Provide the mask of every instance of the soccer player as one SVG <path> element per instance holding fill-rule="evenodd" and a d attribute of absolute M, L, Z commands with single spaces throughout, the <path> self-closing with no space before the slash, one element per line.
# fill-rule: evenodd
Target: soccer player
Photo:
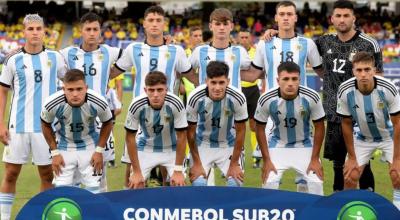
<path fill-rule="evenodd" d="M 241 168 L 240 159 L 245 137 L 246 127 L 245 122 L 248 120 L 246 98 L 242 92 L 230 84 L 229 73 L 229 66 L 222 61 L 210 61 L 206 69 L 207 75 L 205 84 L 198 87 L 192 92 L 189 98 L 187 106 L 187 110 L 189 126 L 188 131 L 188 141 L 193 161 L 190 171 L 190 179 L 194 186 L 203 186 L 207 185 L 207 174 L 215 163 L 227 179 L 227 186 L 242 186 L 244 175 Z"/>
<path fill-rule="evenodd" d="M 56 187 L 61 186 L 72 186 L 74 183 L 74 173 L 77 172 L 81 178 L 80 182 L 85 185 L 86 189 L 94 193 L 100 192 L 100 185 L 103 167 L 103 151 L 113 126 L 112 119 L 112 115 L 107 103 L 103 96 L 88 88 L 83 71 L 75 69 L 72 69 L 67 71 L 63 80 L 63 90 L 60 91 L 48 97 L 42 108 L 41 118 L 42 122 L 42 132 L 47 142 L 50 147 L 52 159 L 52 168 L 55 174 L 53 183 Z M 56 129 L 57 143 L 54 134 L 52 124 L 57 118 L 59 125 Z M 99 117 L 102 125 L 99 133 L 96 128 L 96 118 Z"/>
<path fill-rule="evenodd" d="M 146 34 L 146 38 L 145 42 L 133 42 L 125 49 L 122 56 L 112 68 L 111 72 L 112 78 L 134 67 L 136 71 L 133 93 L 133 97 L 136 97 L 144 93 L 144 80 L 147 74 L 152 71 L 161 71 L 167 75 L 167 85 L 168 91 L 173 92 L 176 78 L 176 73 L 180 73 L 193 82 L 197 82 L 190 63 L 185 54 L 184 50 L 181 46 L 170 44 L 166 44 L 163 34 L 163 30 L 165 25 L 165 11 L 159 6 L 152 6 L 145 10 L 143 25 Z M 127 167 L 125 175 L 125 187 L 127 186 L 130 173 L 130 161 L 125 148 L 121 161 L 127 164 Z"/>
<path fill-rule="evenodd" d="M 342 116 L 342 130 L 347 149 L 347 156 L 344 167 L 344 178 L 345 182 L 344 186 L 347 190 L 357 188 L 358 181 L 364 168 L 369 161 L 376 149 L 381 149 L 383 153 L 383 157 L 389 164 L 389 172 L 394 189 L 393 196 L 393 203 L 400 210 L 400 115 L 400 97 L 397 88 L 390 81 L 375 75 L 375 61 L 373 55 L 367 52 L 358 52 L 353 56 L 352 63 L 354 77 L 341 84 L 338 90 L 337 112 L 339 116 Z M 357 122 L 359 130 L 353 138 L 353 120 Z"/>
<path fill-rule="evenodd" d="M 0 140 L 5 145 L 3 155 L 3 161 L 5 164 L 5 171 L 2 180 L 0 190 L 0 207 L 1 219 L 9 219 L 11 214 L 12 204 L 15 198 L 16 184 L 22 165 L 30 161 L 29 155 L 32 153 L 32 159 L 35 165 L 37 165 L 41 182 L 40 191 L 51 188 L 53 176 L 51 168 L 51 160 L 49 148 L 41 132 L 40 121 L 40 116 L 41 106 L 45 98 L 57 91 L 57 80 L 63 76 L 66 70 L 66 66 L 62 57 L 58 52 L 45 49 L 43 41 L 45 34 L 44 19 L 37 14 L 27 14 L 23 21 L 23 32 L 26 42 L 22 49 L 20 49 L 9 55 L 4 63 L 0 77 Z M 8 126 L 4 125 L 4 114 L 9 89 L 12 89 L 13 93 Z"/>
<path fill-rule="evenodd" d="M 207 66 L 210 61 L 224 61 L 229 67 L 229 74 L 230 84 L 237 88 L 240 88 L 240 78 L 241 70 L 249 69 L 251 61 L 250 60 L 247 51 L 242 46 L 236 45 L 231 45 L 230 40 L 230 34 L 234 26 L 232 13 L 227 8 L 218 8 L 211 13 L 209 27 L 213 34 L 212 39 L 210 43 L 199 46 L 195 48 L 190 58 L 191 63 L 193 68 L 198 69 L 199 75 L 199 83 L 204 85 L 207 74 L 206 71 Z"/>
<path fill-rule="evenodd" d="M 92 12 L 88 12 L 81 17 L 80 23 L 81 27 L 82 45 L 78 46 L 70 46 L 65 48 L 60 51 L 66 61 L 67 65 L 69 69 L 78 69 L 84 72 L 85 76 L 85 80 L 89 89 L 91 89 L 105 97 L 110 76 L 110 71 L 111 67 L 122 54 L 122 49 L 108 46 L 104 44 L 100 44 L 101 38 L 101 18 L 96 14 Z M 104 165 L 109 161 L 113 161 L 115 158 L 114 146 L 111 146 L 113 137 L 111 135 L 104 150 Z M 106 166 L 105 166 L 102 181 L 103 189 L 107 190 L 106 171 Z"/>
<path fill-rule="evenodd" d="M 151 170 L 155 167 L 160 165 L 166 167 L 170 180 L 171 186 L 181 186 L 185 185 L 185 180 L 183 173 L 183 164 L 185 155 L 187 122 L 186 119 L 186 112 L 183 104 L 178 97 L 168 91 L 168 78 L 161 72 L 157 71 L 153 71 L 145 76 L 145 94 L 135 98 L 129 106 L 125 125 L 126 133 L 126 143 L 130 160 L 132 163 L 132 174 L 130 177 L 129 188 L 143 188 Z"/>
<path fill-rule="evenodd" d="M 257 140 L 261 150 L 264 162 L 262 172 L 262 182 L 264 188 L 274 189 L 278 189 L 281 178 L 284 172 L 288 169 L 292 168 L 306 180 L 309 193 L 323 195 L 323 173 L 319 155 L 325 131 L 324 121 L 325 115 L 320 97 L 316 91 L 300 85 L 300 68 L 295 62 L 283 62 L 278 67 L 278 87 L 270 90 L 265 93 L 260 97 L 255 115 Z M 275 126 L 267 143 L 265 128 L 269 117 L 271 118 Z M 312 124 L 314 127 L 314 138 L 311 136 L 312 130 Z"/>
<path fill-rule="evenodd" d="M 185 50 L 187 56 L 190 56 L 195 47 L 196 47 L 203 43 L 203 32 L 200 26 L 194 26 L 189 29 L 189 43 L 186 49 Z"/>
<path fill-rule="evenodd" d="M 342 118 L 336 113 L 337 95 L 339 85 L 353 76 L 352 67 L 352 60 L 355 54 L 359 51 L 366 51 L 374 55 L 376 71 L 379 74 L 383 73 L 383 68 L 382 53 L 376 40 L 359 31 L 355 30 L 355 16 L 352 2 L 348 1 L 338 1 L 334 3 L 331 20 L 337 32 L 336 34 L 330 34 L 319 37 L 316 41 L 318 48 L 323 59 L 324 75 L 322 95 L 324 108 L 327 115 L 327 130 L 325 140 L 324 157 L 333 161 L 334 177 L 333 191 L 338 191 L 343 190 L 344 179 L 343 178 L 343 166 L 347 152 L 345 143 L 342 135 L 341 122 Z M 374 191 L 374 178 L 369 163 L 368 163 L 360 180 L 360 188 Z"/>

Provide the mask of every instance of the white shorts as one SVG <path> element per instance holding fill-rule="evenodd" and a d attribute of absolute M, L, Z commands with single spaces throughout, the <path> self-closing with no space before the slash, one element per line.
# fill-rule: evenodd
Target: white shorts
<path fill-rule="evenodd" d="M 9 145 L 4 147 L 3 158 L 3 162 L 15 164 L 24 164 L 30 161 L 30 153 L 32 153 L 32 162 L 36 165 L 51 165 L 51 158 L 50 149 L 42 133 L 16 133 L 10 130 L 10 138 Z"/>
<path fill-rule="evenodd" d="M 393 146 L 393 142 L 391 139 L 382 141 L 383 142 L 370 142 L 359 140 L 355 137 L 354 138 L 354 148 L 358 165 L 361 166 L 366 165 L 372 157 L 373 154 L 376 149 L 378 149 L 382 150 L 382 156 L 381 158 L 390 163 L 394 162 L 393 161 L 393 153 L 394 149 Z"/>
<path fill-rule="evenodd" d="M 101 175 L 94 175 L 94 169 L 90 163 L 90 161 L 94 152 L 94 149 L 92 150 L 69 151 L 59 150 L 64 159 L 65 165 L 61 170 L 61 174 L 59 176 L 55 176 L 53 182 L 54 186 L 71 186 L 75 184 L 74 179 L 74 175 L 75 177 L 81 177 L 79 182 L 88 187 L 99 187 L 100 185 Z M 80 172 L 75 175 L 75 172 Z"/>
<path fill-rule="evenodd" d="M 276 183 L 280 181 L 284 172 L 289 169 L 294 169 L 298 174 L 302 175 L 304 179 L 309 183 L 322 183 L 322 180 L 318 178 L 318 176 L 312 172 L 307 175 L 307 169 L 311 160 L 312 148 L 289 148 L 278 147 L 274 148 L 269 148 L 269 152 L 271 160 L 277 171 L 277 175 L 275 172 L 270 172 L 270 173 L 264 184 L 263 182 L 263 188 L 265 188 L 267 182 L 274 182 Z"/>
<path fill-rule="evenodd" d="M 138 151 L 138 154 L 139 162 L 142 174 L 145 179 L 148 179 L 150 175 L 151 170 L 156 167 L 160 165 L 166 167 L 169 176 L 172 176 L 174 169 L 175 164 L 176 152 L 175 151 L 169 152 L 152 152 Z"/>
<path fill-rule="evenodd" d="M 111 132 L 109 137 L 106 143 L 105 150 L 104 148 L 103 155 L 103 160 L 106 162 L 110 161 L 115 160 L 115 140 L 112 132 Z"/>
<path fill-rule="evenodd" d="M 208 176 L 212 167 L 213 169 L 215 164 L 220 170 L 226 176 L 227 173 L 230 165 L 231 159 L 231 157 L 233 153 L 233 147 L 227 148 L 213 148 L 205 147 L 199 146 L 201 147 L 198 147 L 199 156 L 203 167 L 206 172 L 207 176 Z M 243 169 L 243 164 L 242 155 L 239 160 L 239 164 L 242 169 Z M 191 164 L 192 167 L 193 163 L 193 160 L 190 160 Z"/>

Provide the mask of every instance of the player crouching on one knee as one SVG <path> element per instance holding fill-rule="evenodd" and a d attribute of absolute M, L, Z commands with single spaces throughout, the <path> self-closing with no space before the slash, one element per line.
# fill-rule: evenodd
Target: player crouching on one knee
<path fill-rule="evenodd" d="M 363 170 L 368 163 L 376 149 L 382 150 L 384 159 L 389 163 L 390 168 L 389 172 L 394 189 L 393 194 L 393 202 L 396 207 L 400 209 L 400 122 L 400 97 L 397 88 L 388 80 L 382 77 L 375 75 L 376 71 L 374 65 L 375 61 L 373 56 L 366 52 L 358 52 L 352 59 L 354 77 L 341 84 L 338 91 L 337 113 L 343 116 L 342 125 L 343 134 L 347 149 L 347 157 L 344 168 L 345 186 L 346 189 L 356 189 Z M 355 136 L 353 136 L 353 120 L 355 120 L 359 126 L 359 130 Z"/>
<path fill-rule="evenodd" d="M 63 81 L 64 85 L 62 90 L 48 97 L 42 108 L 41 118 L 42 122 L 42 130 L 46 140 L 50 147 L 52 159 L 52 166 L 55 176 L 53 182 L 56 186 L 73 186 L 73 181 L 74 173 L 78 171 L 81 178 L 80 182 L 91 192 L 98 193 L 99 189 L 103 166 L 103 150 L 113 126 L 112 119 L 112 114 L 104 97 L 89 89 L 85 81 L 85 77 L 83 72 L 76 69 L 71 69 L 65 75 Z M 96 129 L 96 116 L 103 123 L 99 133 Z M 57 138 L 57 143 L 51 125 L 57 119 L 59 125 L 55 126 Z"/>
<path fill-rule="evenodd" d="M 177 96 L 169 92 L 167 86 L 167 78 L 165 74 L 158 71 L 154 71 L 147 74 L 145 78 L 145 94 L 135 98 L 129 106 L 125 125 L 126 133 L 126 143 L 130 160 L 132 165 L 132 171 L 129 183 L 129 188 L 143 188 L 145 185 L 145 181 L 149 176 L 152 169 L 160 165 L 166 167 L 170 180 L 172 186 L 185 186 L 185 178 L 183 172 L 183 164 L 185 156 L 187 120 L 186 119 L 186 111 L 182 102 Z"/>
<path fill-rule="evenodd" d="M 225 62 L 217 61 L 210 61 L 206 70 L 207 75 L 206 84 L 198 87 L 190 94 L 187 105 L 188 120 L 189 124 L 188 133 L 188 141 L 193 161 L 190 171 L 190 179 L 194 186 L 203 186 L 207 185 L 207 178 L 211 168 L 216 164 L 227 179 L 227 186 L 241 186 L 243 182 L 244 176 L 240 159 L 245 137 L 246 127 L 245 123 L 248 119 L 246 99 L 242 92 L 229 84 L 229 80 L 228 75 L 229 71 L 229 67 Z"/>
<path fill-rule="evenodd" d="M 325 130 L 324 120 L 325 116 L 321 100 L 317 92 L 309 88 L 300 85 L 300 69 L 298 65 L 293 62 L 283 62 L 278 67 L 278 86 L 264 93 L 259 99 L 255 115 L 257 140 L 260 146 L 264 162 L 262 172 L 262 178 L 263 188 L 278 189 L 284 171 L 291 168 L 303 176 L 307 183 L 309 193 L 323 195 L 323 172 L 321 163 L 319 156 Z M 275 125 L 271 135 L 267 141 L 265 129 L 268 118 L 270 116 Z M 312 130 L 311 121 L 314 126 L 314 137 L 312 137 Z"/>

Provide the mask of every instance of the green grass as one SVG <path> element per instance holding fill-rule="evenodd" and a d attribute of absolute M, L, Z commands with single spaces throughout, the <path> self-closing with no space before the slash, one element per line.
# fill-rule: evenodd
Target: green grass
<path fill-rule="evenodd" d="M 116 158 L 118 167 L 113 169 L 108 168 L 107 172 L 109 191 L 121 190 L 123 185 L 123 181 L 125 169 L 125 165 L 119 162 L 122 153 L 125 133 L 123 126 L 126 114 L 126 110 L 128 107 L 132 97 L 131 93 L 127 92 L 124 95 L 124 106 L 123 113 L 118 118 L 114 129 L 114 133 L 116 140 Z M 23 168 L 17 183 L 17 193 L 13 208 L 13 219 L 18 212 L 28 200 L 39 192 L 39 179 L 36 167 L 30 164 L 26 164 Z M 372 161 L 372 168 L 375 175 L 376 192 L 382 195 L 392 201 L 392 188 L 387 169 L 387 165 L 376 159 Z M 244 183 L 245 187 L 261 187 L 260 169 L 252 169 L 252 159 L 249 147 L 246 147 L 246 156 L 245 179 Z M 324 159 L 323 158 L 324 176 L 325 174 L 324 187 L 325 195 L 330 195 L 332 192 L 333 176 L 332 167 L 332 163 Z M 286 172 L 282 181 L 281 189 L 286 190 L 295 191 L 296 188 L 294 182 L 294 172 L 291 171 Z M 220 176 L 220 172 L 216 172 L 215 178 L 218 186 L 226 184 Z M 0 165 L 0 176 L 3 177 L 4 169 L 4 165 Z M 250 143 L 248 134 L 246 137 L 246 146 Z M 0 148 L 0 152 L 3 152 L 3 147 L 1 144 Z"/>

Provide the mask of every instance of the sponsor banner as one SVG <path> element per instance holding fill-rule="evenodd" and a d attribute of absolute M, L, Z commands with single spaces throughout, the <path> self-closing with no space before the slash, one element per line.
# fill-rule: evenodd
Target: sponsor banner
<path fill-rule="evenodd" d="M 377 219 L 394 220 L 400 219 L 400 213 L 392 203 L 379 195 L 368 191 L 354 190 L 343 191 L 327 196 L 319 196 L 302 193 L 255 188 L 215 187 L 170 187 L 152 188 L 137 190 L 125 190 L 106 193 L 94 194 L 82 189 L 70 187 L 60 187 L 40 193 L 27 202 L 18 215 L 17 219 L 67 220 L 96 219 L 155 220 L 257 220 L 308 220 L 312 219 L 337 220 L 373 220 Z"/>

